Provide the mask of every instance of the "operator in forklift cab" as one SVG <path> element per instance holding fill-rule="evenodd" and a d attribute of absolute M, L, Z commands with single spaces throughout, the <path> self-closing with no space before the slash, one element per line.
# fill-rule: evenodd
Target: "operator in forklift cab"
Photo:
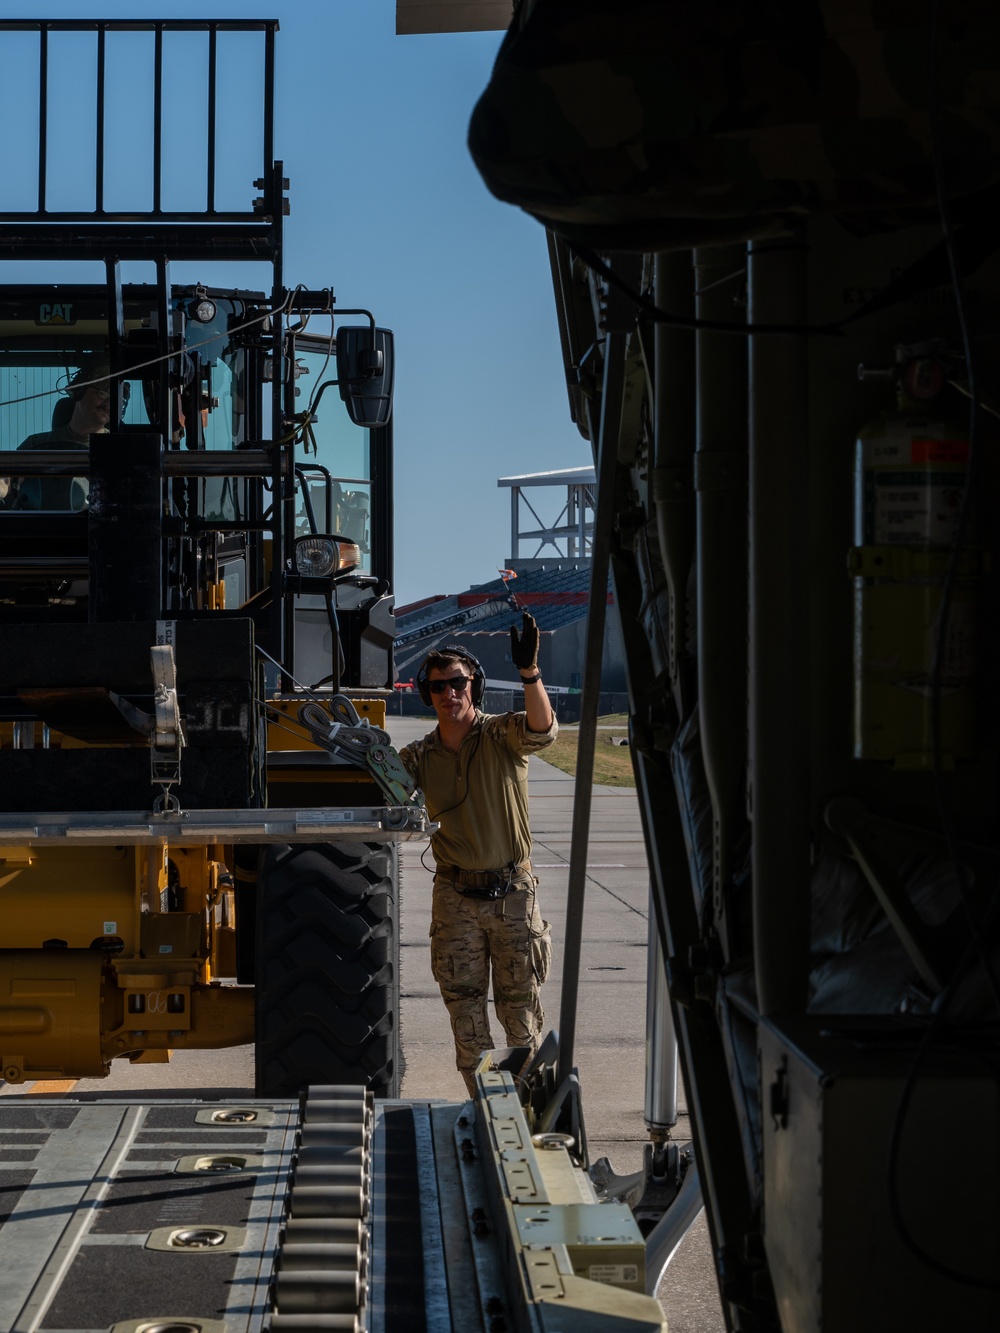
<path fill-rule="evenodd" d="M 86 450 L 92 433 L 106 433 L 110 416 L 110 366 L 105 362 L 83 365 L 71 379 L 65 391 L 69 398 L 59 398 L 53 411 L 53 430 L 31 434 L 18 446 L 18 450 L 73 449 Z M 88 479 L 79 477 L 35 477 L 16 480 L 0 479 L 0 500 L 8 509 L 78 511 L 87 507 Z"/>

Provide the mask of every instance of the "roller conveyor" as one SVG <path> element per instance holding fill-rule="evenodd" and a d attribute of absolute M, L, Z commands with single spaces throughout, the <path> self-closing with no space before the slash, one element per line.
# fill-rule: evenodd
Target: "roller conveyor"
<path fill-rule="evenodd" d="M 301 1100 L 231 1102 L 11 1099 L 0 1103 L 0 1329 L 21 1333 L 245 1333 L 306 1329 L 377 1333 L 555 1333 L 571 1314 L 574 1333 L 613 1327 L 621 1333 L 661 1333 L 662 1313 L 643 1292 L 643 1244 L 631 1215 L 622 1205 L 596 1203 L 587 1175 L 574 1164 L 563 1135 L 530 1135 L 509 1074 L 485 1069 L 474 1103 L 375 1102 L 360 1088 L 314 1088 Z"/>

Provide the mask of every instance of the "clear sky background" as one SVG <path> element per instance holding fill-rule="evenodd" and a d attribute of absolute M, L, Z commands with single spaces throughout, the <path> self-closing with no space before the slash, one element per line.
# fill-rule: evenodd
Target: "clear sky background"
<path fill-rule="evenodd" d="M 0 2 L 0 17 L 277 18 L 275 152 L 290 179 L 291 214 L 285 228 L 285 283 L 334 288 L 338 305 L 367 307 L 396 335 L 395 452 L 396 605 L 492 579 L 510 555 L 510 489 L 496 487 L 501 476 L 589 464 L 591 448 L 570 422 L 543 228 L 487 193 L 464 144 L 471 110 L 487 83 L 501 32 L 396 37 L 394 0 L 128 0 Z M 141 105 L 149 77 L 142 59 L 123 45 L 116 56 L 116 145 L 108 183 L 125 195 L 148 179 L 148 153 Z M 243 207 L 258 169 L 244 115 L 258 103 L 252 70 L 248 72 L 244 107 L 233 92 L 228 113 L 225 156 Z M 188 118 L 199 107 L 203 83 L 197 67 L 176 59 L 166 95 L 177 106 L 170 155 L 183 155 Z M 60 152 L 90 161 L 93 141 L 75 109 L 73 69 L 66 63 L 53 82 L 66 129 Z M 8 169 L 17 160 L 18 62 L 4 58 L 5 83 L 0 95 Z M 261 286 L 263 276 L 229 266 L 189 273 L 177 266 L 174 279 Z M 47 281 L 39 265 L 0 264 L 0 277 Z M 103 281 L 101 268 L 62 265 L 60 281 Z M 542 518 L 555 519 L 563 494 L 558 488 L 539 493 Z M 15 208 L 16 172 L 0 177 L 0 208 Z"/>

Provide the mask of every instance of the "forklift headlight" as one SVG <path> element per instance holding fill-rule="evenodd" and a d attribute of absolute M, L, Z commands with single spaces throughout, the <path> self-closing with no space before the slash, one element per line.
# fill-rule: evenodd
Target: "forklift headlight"
<path fill-rule="evenodd" d="M 216 303 L 206 297 L 202 297 L 188 307 L 189 316 L 196 321 L 207 324 L 212 322 L 215 318 L 217 311 Z"/>
<path fill-rule="evenodd" d="M 309 535 L 297 539 L 294 547 L 293 558 L 295 573 L 308 577 L 326 577 L 347 572 L 360 564 L 360 549 L 356 543 L 323 535 Z"/>

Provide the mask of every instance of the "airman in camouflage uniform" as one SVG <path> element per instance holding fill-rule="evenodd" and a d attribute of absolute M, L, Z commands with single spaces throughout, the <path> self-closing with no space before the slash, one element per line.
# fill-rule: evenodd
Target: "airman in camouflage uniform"
<path fill-rule="evenodd" d="M 537 669 L 538 630 L 533 619 L 525 613 L 521 635 L 512 628 L 512 655 L 525 683 L 525 711 L 491 715 L 480 712 L 473 697 L 479 662 L 461 649 L 430 653 L 420 670 L 421 694 L 432 703 L 439 720 L 435 731 L 400 750 L 401 759 L 423 791 L 429 814 L 440 826 L 431 841 L 436 864 L 430 933 L 432 970 L 451 1018 L 458 1068 L 472 1093 L 473 1072 L 483 1050 L 493 1049 L 487 1005 L 491 974 L 494 1004 L 509 1045 L 536 1048 L 544 1020 L 539 994 L 551 960 L 550 927 L 540 916 L 532 867 L 527 784 L 528 756 L 553 742 L 558 728 Z"/>

